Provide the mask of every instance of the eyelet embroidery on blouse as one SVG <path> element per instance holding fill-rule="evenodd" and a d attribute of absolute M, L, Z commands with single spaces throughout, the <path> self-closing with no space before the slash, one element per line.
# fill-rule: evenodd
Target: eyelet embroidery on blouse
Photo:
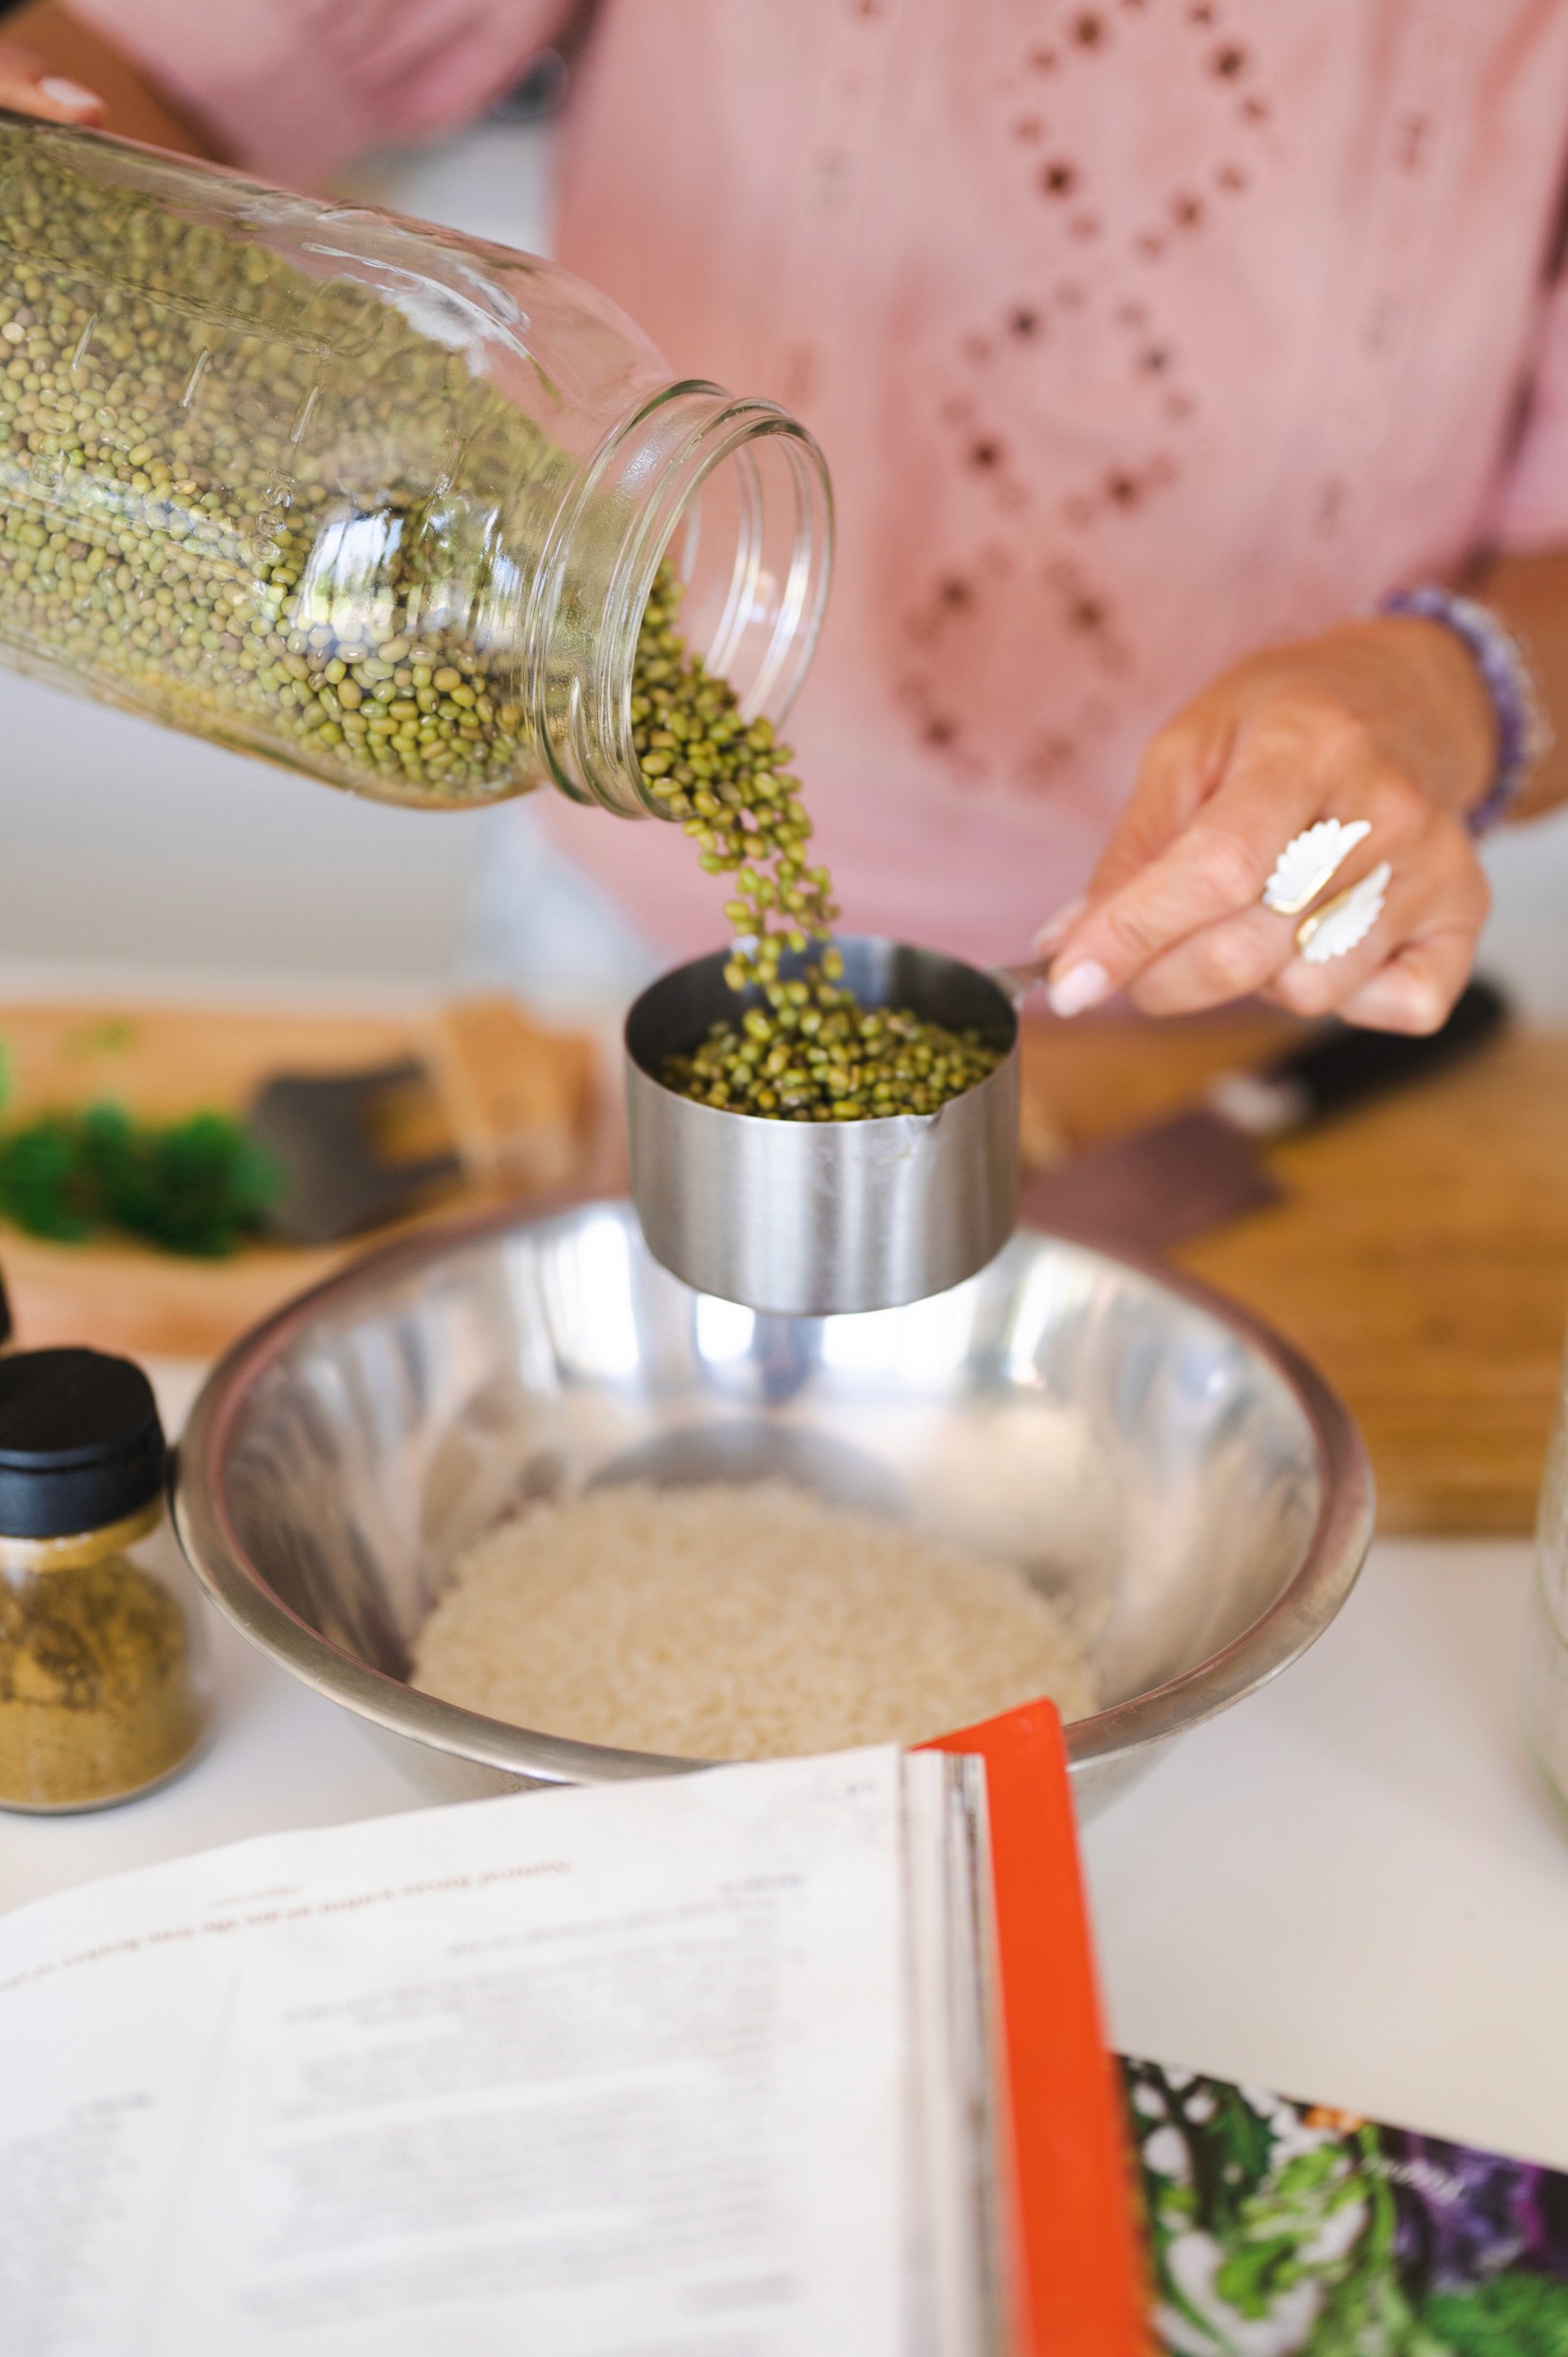
<path fill-rule="evenodd" d="M 1015 167 L 1019 203 L 1034 199 L 1043 229 L 1039 282 L 1021 286 L 996 317 L 966 323 L 954 334 L 952 362 L 936 389 L 946 463 L 959 473 L 975 538 L 968 560 L 945 550 L 905 610 L 902 635 L 915 659 L 902 668 L 898 693 L 922 743 L 944 755 L 952 782 L 1031 795 L 1054 791 L 1118 722 L 1113 683 L 1135 677 L 1138 653 L 1095 560 L 1098 539 L 1134 521 L 1183 475 L 1182 438 L 1201 411 L 1176 326 L 1180 306 L 1162 293 L 1162 267 L 1203 240 L 1222 239 L 1230 210 L 1254 189 L 1262 159 L 1255 150 L 1272 115 L 1255 38 L 1242 25 L 1247 1 L 1188 0 L 1186 69 L 1215 103 L 1154 215 L 1127 223 L 1110 217 L 1074 99 L 1088 77 L 1136 70 L 1156 18 L 1170 19 L 1150 0 L 1103 0 L 1099 7 L 1052 0 L 1000 79 L 1000 127 Z M 1065 336 L 1096 337 L 1110 367 L 1145 395 L 1146 431 L 1118 457 L 1063 488 L 1047 514 L 1029 461 L 1013 457 L 987 376 L 1048 386 Z M 1053 680 L 1054 709 L 1022 757 L 1002 772 L 965 709 L 983 724 L 983 668 L 972 659 L 1000 603 L 1022 599 L 1040 610 L 1043 672 Z M 1026 430 L 1049 412 L 1049 390 L 1018 421 Z"/>

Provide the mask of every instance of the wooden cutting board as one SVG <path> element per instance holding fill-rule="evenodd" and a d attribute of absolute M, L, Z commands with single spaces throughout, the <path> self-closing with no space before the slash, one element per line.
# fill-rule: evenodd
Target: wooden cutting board
<path fill-rule="evenodd" d="M 263 1079 L 279 1071 L 335 1072 L 368 1069 L 415 1055 L 431 1072 L 433 1085 L 424 1133 L 406 1141 L 408 1155 L 450 1145 L 462 1155 L 466 1178 L 433 1198 L 424 1218 L 489 1199 L 574 1183 L 619 1183 L 619 1165 L 604 1155 L 595 1049 L 585 1038 L 538 1029 L 505 999 L 475 998 L 438 1008 L 425 1017 L 263 1009 L 25 1003 L 0 1007 L 0 1035 L 8 1066 L 7 1115 L 112 1100 L 152 1121 L 173 1119 L 206 1107 L 241 1114 Z M 79 1341 L 138 1356 L 210 1357 L 287 1298 L 322 1279 L 375 1237 L 316 1249 L 258 1242 L 217 1263 L 181 1259 L 127 1240 L 55 1245 L 0 1226 L 0 1261 L 21 1343 L 31 1346 Z"/>
<path fill-rule="evenodd" d="M 1568 1316 L 1568 1035 L 1520 1029 L 1468 1067 L 1270 1152 L 1289 1199 L 1186 1247 L 1182 1264 L 1259 1311 L 1315 1360 L 1346 1398 L 1366 1433 L 1379 1478 L 1381 1527 L 1404 1532 L 1525 1532 L 1531 1526 Z M 613 1090 L 595 1092 L 589 1043 L 533 1030 L 506 1003 L 484 1002 L 420 1020 L 383 1015 L 107 1006 L 0 1006 L 20 1107 L 115 1098 L 153 1118 L 210 1105 L 240 1110 L 263 1076 L 278 1069 L 342 1070 L 421 1053 L 444 1074 L 442 1095 L 478 1177 L 437 1208 L 528 1188 L 530 1167 L 505 1151 L 572 1114 L 571 1170 L 547 1154 L 532 1182 L 569 1178 L 609 1192 L 622 1185 Z M 186 1263 L 131 1244 L 52 1247 L 0 1229 L 0 1258 L 25 1343 L 81 1340 L 142 1355 L 209 1356 L 285 1298 L 332 1272 L 357 1245 L 306 1250 L 256 1244 L 224 1264 Z M 1086 1143 L 1189 1101 L 1216 1069 L 1260 1059 L 1291 1034 L 1283 1019 L 1250 1014 L 1162 1026 L 1115 1019 L 1029 1024 L 1025 1036 L 1026 1136 L 1043 1155 L 1054 1137 Z"/>
<path fill-rule="evenodd" d="M 1341 1393 L 1364 1430 L 1378 1478 L 1380 1528 L 1401 1533 L 1526 1533 L 1532 1525 L 1568 1326 L 1568 1034 L 1518 1028 L 1463 1068 L 1269 1150 L 1288 1199 L 1195 1241 L 1176 1255 L 1183 1266 L 1251 1306 L 1298 1345 Z M 1160 1026 L 1130 1020 L 1029 1025 L 1025 1042 L 1026 1089 L 1072 1142 L 1087 1142 L 1188 1102 L 1216 1070 L 1259 1060 L 1292 1036 L 1289 1023 L 1268 1016 L 1236 1015 Z"/>

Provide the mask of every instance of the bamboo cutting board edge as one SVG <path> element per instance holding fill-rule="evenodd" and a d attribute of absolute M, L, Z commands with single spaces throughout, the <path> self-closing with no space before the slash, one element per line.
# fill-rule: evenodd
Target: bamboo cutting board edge
<path fill-rule="evenodd" d="M 1365 1435 L 1378 1480 L 1379 1529 L 1391 1534 L 1524 1535 L 1532 1528 L 1568 1323 L 1568 1034 L 1520 1026 L 1465 1066 L 1275 1147 L 1269 1156 L 1287 1200 L 1195 1240 L 1176 1254 L 1177 1263 L 1254 1310 L 1301 1349 L 1343 1397 Z M 1249 1013 L 1162 1027 L 1108 1019 L 1090 1024 L 1030 1023 L 1025 1042 L 1026 1086 L 1043 1092 L 1072 1142 L 1087 1142 L 1189 1101 L 1217 1070 L 1260 1061 L 1297 1029 L 1284 1018 Z"/>

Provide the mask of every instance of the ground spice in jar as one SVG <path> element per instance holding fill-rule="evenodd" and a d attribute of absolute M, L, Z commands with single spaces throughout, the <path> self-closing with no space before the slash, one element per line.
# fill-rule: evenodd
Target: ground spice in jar
<path fill-rule="evenodd" d="M 160 1780 L 189 1755 L 201 1733 L 202 1714 L 193 1684 L 185 1617 L 167 1589 L 123 1554 L 112 1555 L 101 1562 L 0 1577 L 0 1800 L 37 1807 L 75 1807 L 122 1797 Z"/>
<path fill-rule="evenodd" d="M 0 1362 L 0 1806 L 45 1811 L 89 1807 L 126 1798 L 161 1781 L 191 1755 L 206 1725 L 205 1668 L 192 1617 L 148 1550 L 162 1522 L 163 1437 L 146 1378 L 131 1363 L 82 1349 L 18 1353 Z"/>
<path fill-rule="evenodd" d="M 792 756 L 764 718 L 747 724 L 728 684 L 710 675 L 677 630 L 680 582 L 669 564 L 662 567 L 643 621 L 634 672 L 631 716 L 638 762 L 654 794 L 696 842 L 704 870 L 735 875 L 735 892 L 725 907 L 737 939 L 725 973 L 730 987 L 750 1001 L 735 1023 L 719 1023 L 692 1053 L 668 1057 L 660 1076 L 668 1086 L 697 1101 L 730 1111 L 791 1120 L 849 1121 L 933 1112 L 995 1069 L 1003 1052 L 972 1029 L 959 1034 L 902 1009 L 861 1008 L 841 982 L 842 962 L 830 938 L 837 913 L 828 868 L 808 858 L 811 823 L 788 766 Z M 785 951 L 797 958 L 820 943 L 821 955 L 787 980 L 781 971 Z"/>

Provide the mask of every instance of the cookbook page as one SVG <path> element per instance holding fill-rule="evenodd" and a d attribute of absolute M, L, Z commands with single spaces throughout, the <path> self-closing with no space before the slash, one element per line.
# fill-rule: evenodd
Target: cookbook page
<path fill-rule="evenodd" d="M 1009 2320 L 1004 2310 L 1005 2233 L 999 2177 L 1000 2025 L 994 2016 L 995 1974 L 985 1762 L 918 1753 L 904 1760 L 906 1891 L 909 1915 L 911 2132 L 910 2273 L 913 2357 L 994 2357 L 1008 2344 Z"/>
<path fill-rule="evenodd" d="M 0 2177 L 27 2194 L 1 2206 L 0 2306 L 16 2348 L 107 2356 L 513 2357 L 521 2349 L 568 2357 L 902 2357 L 912 2199 L 899 1755 L 892 1748 L 596 1789 L 538 1793 L 255 1842 L 46 1900 L 0 1923 L 0 2043 L 9 2058 Z"/>

